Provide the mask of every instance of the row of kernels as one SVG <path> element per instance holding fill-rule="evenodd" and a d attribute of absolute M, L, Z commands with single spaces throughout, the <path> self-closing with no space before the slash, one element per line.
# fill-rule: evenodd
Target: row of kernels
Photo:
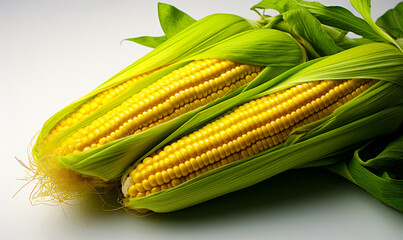
<path fill-rule="evenodd" d="M 153 107 L 152 109 L 149 109 L 136 117 L 132 119 L 126 117 L 122 119 L 127 121 L 131 120 L 130 123 L 132 123 L 128 126 L 130 130 L 125 132 L 130 133 L 136 132 L 140 128 L 144 129 L 144 126 L 154 123 L 161 119 L 161 117 L 165 117 L 173 111 L 172 105 L 176 105 L 176 107 L 182 106 L 175 100 L 175 96 L 182 99 L 177 92 L 176 94 L 169 99 L 172 101 L 166 101 L 163 103 Z M 102 143 L 106 143 L 115 139 L 123 136 L 127 136 L 129 134 L 124 134 L 122 129 L 118 129 L 111 133 L 112 136 L 108 137 L 108 136 L 101 140 Z M 139 102 L 138 107 L 148 105 L 152 102 L 152 98 L 147 98 L 144 100 Z M 213 61 L 208 59 L 209 63 L 204 64 L 207 68 L 211 64 L 219 64 L 217 60 Z M 172 74 L 176 74 L 183 70 L 177 70 Z M 160 116 L 156 113 L 160 111 L 160 106 L 162 109 Z M 186 106 L 188 112 L 190 110 L 190 106 Z M 154 99 L 159 99 L 159 96 Z M 171 106 L 171 102 L 175 102 L 172 104 Z M 179 76 L 178 74 L 174 76 Z M 228 66 L 231 64 L 227 64 Z M 132 102 L 135 100 L 131 100 Z M 170 118 L 166 119 L 169 120 Z M 181 82 L 177 81 L 175 82 Z"/>
<path fill-rule="evenodd" d="M 135 78 L 129 80 L 116 86 L 102 92 L 98 94 L 80 107 L 76 111 L 66 118 L 60 121 L 60 123 L 51 130 L 51 136 L 75 125 L 80 121 L 98 109 L 103 105 L 104 105 L 112 100 L 115 97 L 125 91 L 133 85 L 137 80 L 142 78 L 146 76 L 146 73 Z"/>

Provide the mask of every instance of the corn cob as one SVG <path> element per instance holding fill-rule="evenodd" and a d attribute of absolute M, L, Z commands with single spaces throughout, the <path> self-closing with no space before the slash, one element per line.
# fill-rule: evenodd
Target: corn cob
<path fill-rule="evenodd" d="M 241 64 L 228 60 L 215 59 L 213 58 L 194 61 L 183 67 L 172 72 L 128 99 L 119 106 L 93 121 L 88 125 L 78 130 L 71 136 L 61 143 L 59 148 L 55 150 L 57 155 L 65 155 L 94 149 L 114 140 L 128 136 L 132 134 L 139 133 L 152 127 L 168 121 L 180 115 L 193 110 L 221 97 L 253 80 L 259 73 L 263 67 L 253 65 Z M 65 119 L 52 131 L 52 135 L 62 132 L 62 128 L 67 128 L 81 119 L 97 106 L 97 102 L 104 104 L 115 95 L 115 91 L 123 91 L 133 84 L 132 79 L 104 93 L 98 94 L 95 98 L 86 103 L 70 116 Z"/>
<path fill-rule="evenodd" d="M 171 188 L 213 169 L 241 159 L 246 158 L 284 142 L 290 134 L 293 128 L 307 124 L 329 115 L 337 108 L 358 95 L 373 85 L 376 81 L 358 80 L 353 79 L 341 81 L 322 81 L 310 82 L 298 85 L 287 90 L 263 97 L 245 104 L 236 109 L 231 113 L 209 124 L 195 132 L 173 143 L 149 157 L 145 158 L 130 174 L 129 183 L 124 186 L 131 185 L 123 191 L 131 197 L 142 197 L 162 190 Z"/>
<path fill-rule="evenodd" d="M 327 159 L 328 155 L 345 153 L 353 146 L 374 137 L 396 131 L 403 121 L 401 95 L 403 90 L 401 81 L 403 56 L 393 47 L 386 44 L 374 43 L 353 48 L 323 59 L 311 61 L 298 66 L 269 81 L 200 112 L 144 156 L 141 161 L 128 169 L 122 178 L 122 189 L 125 206 L 137 210 L 151 210 L 157 212 L 168 212 L 178 210 L 250 186 L 291 168 L 307 166 L 320 166 L 333 163 L 336 159 Z M 264 77 L 267 70 L 263 70 L 260 77 Z"/>

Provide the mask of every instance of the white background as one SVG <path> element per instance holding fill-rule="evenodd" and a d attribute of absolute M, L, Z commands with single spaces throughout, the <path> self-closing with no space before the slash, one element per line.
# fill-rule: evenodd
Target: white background
<path fill-rule="evenodd" d="M 156 214 L 141 218 L 127 214 L 124 210 L 108 212 L 99 210 L 99 206 L 65 207 L 65 215 L 60 207 L 40 206 L 31 206 L 29 200 L 32 184 L 26 187 L 13 198 L 14 193 L 25 183 L 16 179 L 25 175 L 25 169 L 16 161 L 16 157 L 27 163 L 27 149 L 31 139 L 49 117 L 71 102 L 87 93 L 117 72 L 148 52 L 148 48 L 128 42 L 119 43 L 125 38 L 146 35 L 156 36 L 162 34 L 157 17 L 157 1 L 136 0 L 118 1 L 40 0 L 36 1 L 0 0 L 0 210 L 0 239 L 207 239 L 229 238 L 233 239 L 403 239 L 403 215 L 381 203 L 363 190 L 339 177 L 320 169 L 312 169 L 286 172 L 253 187 L 199 205 L 185 210 L 169 214 Z M 231 1 L 203 0 L 196 1 L 167 1 L 198 19 L 210 14 L 219 12 L 232 13 L 254 20 L 258 15 L 249 10 L 259 0 Z M 375 19 L 388 9 L 393 7 L 400 1 L 373 1 L 373 15 Z M 339 4 L 351 9 L 349 1 L 338 1 Z M 333 1 L 321 1 L 327 5 Z"/>

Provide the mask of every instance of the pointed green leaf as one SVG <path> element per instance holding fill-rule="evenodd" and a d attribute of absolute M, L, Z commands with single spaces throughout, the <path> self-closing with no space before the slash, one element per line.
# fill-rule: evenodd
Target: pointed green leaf
<path fill-rule="evenodd" d="M 383 38 L 388 42 L 392 43 L 393 44 L 399 49 L 403 51 L 393 38 L 376 25 L 371 16 L 370 7 L 371 9 L 371 1 L 369 0 L 350 0 L 351 3 L 356 10 L 362 15 L 365 20 L 373 29 L 379 36 Z"/>
<path fill-rule="evenodd" d="M 396 7 L 387 11 L 386 13 L 376 20 L 376 24 L 382 28 L 386 31 L 394 38 L 403 38 L 403 2 L 400 2 Z"/>
<path fill-rule="evenodd" d="M 187 27 L 196 22 L 196 21 L 187 14 L 175 7 L 171 5 L 163 3 L 158 3 L 158 13 L 160 24 L 166 36 L 151 37 L 153 36 L 144 36 L 124 39 L 123 41 L 131 41 L 151 48 L 155 48 L 164 42 L 169 38 L 173 37 L 176 34 L 183 30 Z"/>
<path fill-rule="evenodd" d="M 146 36 L 140 36 L 142 37 L 130 38 L 125 39 L 122 41 L 131 41 L 142 45 L 147 47 L 154 48 L 155 48 L 167 40 L 167 37 L 165 36 L 156 37 Z"/>
<path fill-rule="evenodd" d="M 170 38 L 187 27 L 197 21 L 195 20 L 187 14 L 175 7 L 171 5 L 159 2 L 158 5 L 158 13 L 160 24 L 167 38 Z"/>
<path fill-rule="evenodd" d="M 333 40 L 324 29 L 319 21 L 309 13 L 306 9 L 301 8 L 299 9 L 295 9 L 288 11 L 283 14 L 285 20 L 288 24 L 290 29 L 290 33 L 298 38 L 302 42 L 305 47 L 309 46 L 308 51 L 310 48 L 314 48 L 314 53 L 310 53 L 315 57 L 319 57 L 315 55 L 324 56 L 331 55 L 337 53 L 339 49 Z"/>

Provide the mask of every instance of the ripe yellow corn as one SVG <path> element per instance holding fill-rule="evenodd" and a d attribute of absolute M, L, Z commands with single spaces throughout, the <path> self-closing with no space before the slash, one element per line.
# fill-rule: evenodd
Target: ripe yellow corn
<path fill-rule="evenodd" d="M 132 198 L 145 196 L 155 192 L 171 188 L 213 169 L 241 159 L 246 158 L 284 142 L 295 128 L 312 122 L 329 115 L 337 108 L 355 97 L 373 85 L 375 80 L 349 79 L 351 80 L 339 80 L 317 81 L 304 83 L 283 91 L 269 95 L 247 103 L 237 108 L 232 112 L 167 146 L 146 158 L 130 172 L 130 176 L 123 187 L 123 192 Z"/>
<path fill-rule="evenodd" d="M 172 72 L 129 98 L 117 107 L 75 132 L 61 143 L 59 148 L 55 148 L 56 154 L 60 156 L 94 149 L 107 143 L 145 130 L 168 121 L 180 115 L 193 110 L 221 97 L 253 80 L 263 67 L 236 63 L 228 60 L 214 59 L 203 59 L 194 61 L 179 69 Z M 103 93 L 99 94 L 57 125 L 52 131 L 51 137 L 72 126 L 97 109 L 102 105 L 107 103 L 113 98 L 122 93 L 132 86 L 134 82 L 148 75 L 144 74 L 117 86 Z"/>

